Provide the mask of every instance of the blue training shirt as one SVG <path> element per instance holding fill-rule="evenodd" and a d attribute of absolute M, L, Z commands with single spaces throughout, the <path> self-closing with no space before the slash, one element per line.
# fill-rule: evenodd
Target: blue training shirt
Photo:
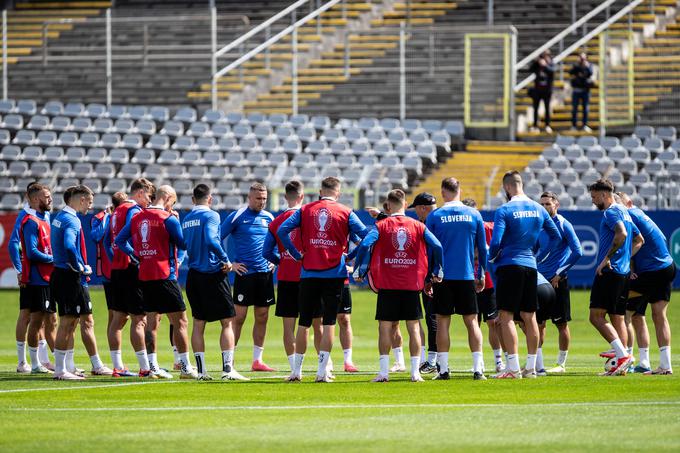
<path fill-rule="evenodd" d="M 551 279 L 557 275 L 564 277 L 571 268 L 581 257 L 583 253 L 580 241 L 577 236 L 571 223 L 558 213 L 552 219 L 558 230 L 561 236 L 561 239 L 552 251 L 546 250 L 549 246 L 550 242 L 550 238 L 546 232 L 542 230 L 539 235 L 538 243 L 539 247 L 537 255 L 542 256 L 549 252 L 548 256 L 542 261 L 537 264 L 537 271 Z"/>
<path fill-rule="evenodd" d="M 36 263 L 53 263 L 53 256 L 45 253 L 38 249 L 38 224 L 33 220 L 29 219 L 24 225 L 23 232 L 26 248 L 24 252 L 29 260 Z M 50 282 L 43 280 L 41 275 L 37 266 L 31 266 L 31 269 L 29 277 L 29 285 L 48 286 Z M 35 212 L 32 214 L 41 219 L 49 219 L 48 213 L 41 213 Z"/>
<path fill-rule="evenodd" d="M 220 221 L 219 214 L 206 205 L 197 205 L 183 218 L 182 229 L 187 250 L 189 268 L 202 273 L 213 273 L 220 272 L 223 265 L 229 262 L 228 256 L 222 245 L 220 234 Z"/>
<path fill-rule="evenodd" d="M 441 243 L 444 253 L 443 259 L 444 279 L 449 280 L 472 280 L 484 275 L 487 264 L 487 248 L 484 224 L 481 214 L 474 208 L 465 205 L 459 201 L 452 201 L 446 203 L 441 207 L 431 212 L 426 219 L 426 226 Z M 474 270 L 475 256 L 475 247 L 478 251 L 478 267 L 476 275 Z"/>
<path fill-rule="evenodd" d="M 257 212 L 246 206 L 229 214 L 221 225 L 221 240 L 229 239 L 233 245 L 233 256 L 229 256 L 232 262 L 243 263 L 247 269 L 246 274 L 269 272 L 269 263 L 263 256 L 263 248 L 269 225 L 274 218 L 272 214 L 265 210 Z"/>
<path fill-rule="evenodd" d="M 19 233 L 21 223 L 26 215 L 30 213 L 35 213 L 35 211 L 30 208 L 26 202 L 23 208 L 18 214 L 14 224 L 13 229 L 8 242 L 8 252 L 12 263 L 17 273 L 22 273 L 21 254 L 21 247 Z"/>
<path fill-rule="evenodd" d="M 489 260 L 495 264 L 496 270 L 500 267 L 506 265 L 517 265 L 536 269 L 536 262 L 545 259 L 547 253 L 551 253 L 561 236 L 557 228 L 547 212 L 541 205 L 524 195 L 517 195 L 496 210 L 494 218 L 494 227 L 491 242 L 489 248 Z M 550 240 L 549 244 L 544 253 L 535 257 L 533 251 L 541 230 L 546 231 Z"/>
<path fill-rule="evenodd" d="M 630 264 L 632 249 L 632 243 L 633 237 L 639 235 L 640 232 L 633 222 L 626 208 L 622 205 L 614 203 L 604 211 L 600 226 L 600 242 L 597 260 L 598 265 L 603 261 L 609 250 L 612 245 L 615 234 L 615 229 L 617 224 L 622 224 L 626 230 L 627 236 L 624 243 L 614 254 L 610 259 L 612 271 L 618 274 L 627 275 L 630 271 Z"/>
<path fill-rule="evenodd" d="M 642 235 L 645 242 L 637 253 L 633 258 L 636 273 L 644 272 L 657 271 L 665 268 L 669 266 L 673 263 L 673 259 L 669 252 L 666 237 L 657 225 L 639 207 L 633 207 L 627 210 L 633 222 Z"/>
<path fill-rule="evenodd" d="M 81 253 L 80 247 L 82 231 L 81 222 L 75 210 L 67 206 L 53 218 L 51 224 L 51 245 L 54 261 L 54 266 L 61 269 L 69 269 L 78 272 L 81 267 L 87 265 Z M 84 277 L 81 281 L 85 286 Z"/>

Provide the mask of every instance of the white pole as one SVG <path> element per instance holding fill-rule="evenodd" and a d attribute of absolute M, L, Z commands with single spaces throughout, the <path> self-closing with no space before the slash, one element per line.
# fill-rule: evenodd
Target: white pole
<path fill-rule="evenodd" d="M 406 115 L 406 73 L 405 50 L 405 23 L 402 21 L 400 24 L 400 58 L 400 105 L 400 119 L 403 121 Z"/>
<path fill-rule="evenodd" d="M 511 80 L 510 81 L 509 92 L 510 97 L 509 104 L 509 133 L 509 140 L 514 142 L 517 129 L 515 103 L 515 93 L 513 88 L 516 84 L 516 80 L 517 74 L 515 66 L 517 55 L 517 31 L 515 27 L 511 26 L 511 31 L 510 35 L 511 43 L 510 49 L 511 53 L 510 58 L 510 64 L 511 66 L 509 70 Z"/>
<path fill-rule="evenodd" d="M 297 13 L 293 10 L 292 18 L 294 26 L 292 33 L 292 68 L 291 72 L 292 80 L 292 114 L 297 116 L 298 112 L 298 54 L 297 56 L 298 48 L 298 27 L 295 25 Z M 318 15 L 317 20 L 320 19 Z"/>
<path fill-rule="evenodd" d="M 212 109 L 217 110 L 217 81 L 214 76 L 217 71 L 217 12 L 213 2 L 211 9 L 211 81 L 211 89 Z"/>
<path fill-rule="evenodd" d="M 2 55 L 3 63 L 2 61 L 3 81 L 3 100 L 7 100 L 8 96 L 8 76 L 7 72 L 8 68 L 7 53 L 7 12 L 5 8 L 2 13 Z"/>
<path fill-rule="evenodd" d="M 110 8 L 106 10 L 106 100 L 107 106 L 111 106 L 112 102 L 112 41 L 111 18 L 111 12 Z"/>

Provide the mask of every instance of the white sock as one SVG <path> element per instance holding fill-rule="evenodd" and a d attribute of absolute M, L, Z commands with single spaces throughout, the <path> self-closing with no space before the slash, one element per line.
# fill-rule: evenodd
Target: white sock
<path fill-rule="evenodd" d="M 436 365 L 436 361 L 437 355 L 436 351 L 428 351 L 427 356 L 427 362 L 432 366 Z"/>
<path fill-rule="evenodd" d="M 25 363 L 26 363 L 26 343 L 21 341 L 17 341 L 16 344 L 17 348 L 17 352 L 18 364 Z"/>
<path fill-rule="evenodd" d="M 639 348 L 639 364 L 644 367 L 650 368 L 649 349 L 650 348 Z"/>
<path fill-rule="evenodd" d="M 295 370 L 295 354 L 292 354 L 288 356 L 288 360 L 291 371 L 292 374 Z"/>
<path fill-rule="evenodd" d="M 326 368 L 327 373 L 332 373 L 333 371 L 333 367 L 332 356 L 331 358 L 329 354 L 329 356 Z"/>
<path fill-rule="evenodd" d="M 508 361 L 508 359 L 509 355 L 507 351 L 504 351 L 504 353 L 506 364 Z"/>
<path fill-rule="evenodd" d="M 148 358 L 150 369 L 155 371 L 160 369 L 159 365 L 157 361 L 157 353 L 148 353 Z"/>
<path fill-rule="evenodd" d="M 179 353 L 179 359 L 182 366 L 183 371 L 188 372 L 192 370 L 193 368 L 191 364 L 189 356 L 189 352 L 185 352 L 183 353 Z"/>
<path fill-rule="evenodd" d="M 561 349 L 558 354 L 557 363 L 557 364 L 562 366 L 565 367 L 568 354 L 568 350 L 562 351 Z"/>
<path fill-rule="evenodd" d="M 223 350 L 222 352 L 222 356 L 223 372 L 230 372 L 233 370 L 234 350 L 235 349 L 230 349 L 232 350 Z"/>
<path fill-rule="evenodd" d="M 174 359 L 174 363 L 179 363 L 179 353 L 176 347 L 176 346 L 173 345 L 172 347 Z"/>
<path fill-rule="evenodd" d="M 543 370 L 545 369 L 544 364 L 542 348 L 539 347 L 537 350 L 536 359 L 536 370 L 538 371 Z"/>
<path fill-rule="evenodd" d="M 150 370 L 149 358 L 148 357 L 146 349 L 143 349 L 139 351 L 134 352 L 138 361 L 140 367 L 140 371 L 146 371 Z"/>
<path fill-rule="evenodd" d="M 390 361 L 389 355 L 380 355 L 379 360 L 380 370 L 379 374 L 382 376 L 388 376 L 389 374 L 389 359 Z"/>
<path fill-rule="evenodd" d="M 473 366 L 473 372 L 478 372 L 482 373 L 483 371 L 484 365 L 483 356 L 483 352 L 479 351 L 481 352 L 472 352 Z"/>
<path fill-rule="evenodd" d="M 628 355 L 633 355 L 633 347 L 630 347 L 626 348 L 626 351 Z"/>
<path fill-rule="evenodd" d="M 439 373 L 444 373 L 449 371 L 449 367 L 448 358 L 449 353 L 447 352 L 438 352 L 437 355 L 437 362 L 439 365 Z"/>
<path fill-rule="evenodd" d="M 343 352 L 344 359 L 344 363 L 349 364 L 353 364 L 352 353 L 352 348 L 348 348 L 350 349 L 344 349 Z"/>
<path fill-rule="evenodd" d="M 319 362 L 317 372 L 317 376 L 325 376 L 327 371 L 328 361 L 330 357 L 330 353 L 327 351 L 320 351 L 319 354 L 318 359 L 319 357 Z"/>
<path fill-rule="evenodd" d="M 395 361 L 397 363 L 403 366 L 405 365 L 404 358 L 403 350 L 402 346 L 397 348 L 393 348 L 392 350 L 394 355 Z"/>
<path fill-rule="evenodd" d="M 426 347 L 424 346 L 421 347 L 420 362 L 423 363 L 424 363 L 426 359 Z"/>
<path fill-rule="evenodd" d="M 502 364 L 502 359 L 503 353 L 502 349 L 498 348 L 500 349 L 495 349 L 493 350 L 495 362 L 498 366 L 498 364 Z"/>
<path fill-rule="evenodd" d="M 526 365 L 525 369 L 530 370 L 535 370 L 536 368 L 536 354 L 527 354 Z"/>
<path fill-rule="evenodd" d="M 207 374 L 207 371 L 205 367 L 205 353 L 203 352 L 195 352 L 194 355 L 196 363 L 196 368 L 199 375 L 203 375 Z"/>
<path fill-rule="evenodd" d="M 96 355 L 90 356 L 90 360 L 92 365 L 92 369 L 95 370 L 102 368 L 104 365 L 100 358 L 98 354 L 94 354 Z"/>
<path fill-rule="evenodd" d="M 38 359 L 38 348 L 36 347 L 31 347 L 29 346 L 28 348 L 31 366 L 32 368 L 36 368 L 40 366 L 40 363 Z"/>
<path fill-rule="evenodd" d="M 74 349 L 71 349 L 66 351 L 66 367 L 69 372 L 75 372 L 76 368 L 74 360 Z"/>
<path fill-rule="evenodd" d="M 256 345 L 254 345 L 253 348 L 253 361 L 262 361 L 263 352 L 264 348 Z"/>
<path fill-rule="evenodd" d="M 112 365 L 115 369 L 122 370 L 124 369 L 124 365 L 122 359 L 122 354 L 121 350 L 112 350 L 111 349 L 110 354 L 112 361 Z"/>
<path fill-rule="evenodd" d="M 411 364 L 411 377 L 415 377 L 420 376 L 419 367 L 420 367 L 421 357 L 419 356 L 411 356 L 410 360 Z"/>
<path fill-rule="evenodd" d="M 41 363 L 49 363 L 50 361 L 49 354 L 49 350 L 47 341 L 43 339 L 44 340 L 39 340 L 38 351 L 38 357 Z"/>
<path fill-rule="evenodd" d="M 302 372 L 302 367 L 304 359 L 304 354 L 300 354 L 296 353 L 294 355 L 294 370 L 293 372 L 296 376 L 300 377 Z"/>
<path fill-rule="evenodd" d="M 672 370 L 671 361 L 671 347 L 670 345 L 668 346 L 661 347 L 659 348 L 660 356 L 660 368 Z"/>
<path fill-rule="evenodd" d="M 507 356 L 506 357 L 507 369 L 515 373 L 519 372 L 520 368 L 518 356 L 518 354 L 507 354 L 506 352 Z"/>
<path fill-rule="evenodd" d="M 628 355 L 626 349 L 619 338 L 614 339 L 610 344 L 614 350 L 616 354 L 616 359 L 620 358 L 625 357 Z"/>
<path fill-rule="evenodd" d="M 65 372 L 66 370 L 66 366 L 65 361 L 66 351 L 60 350 L 56 350 L 56 348 L 54 352 L 55 354 L 55 373 L 57 374 L 61 374 Z"/>

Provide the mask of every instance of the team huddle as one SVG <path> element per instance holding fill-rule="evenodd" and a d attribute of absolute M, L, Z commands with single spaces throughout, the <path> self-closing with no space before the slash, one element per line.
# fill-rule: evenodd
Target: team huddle
<path fill-rule="evenodd" d="M 474 200 L 464 199 L 456 178 L 443 179 L 440 191 L 445 204 L 438 208 L 433 194 L 419 194 L 408 208 L 415 209 L 417 220 L 406 215 L 406 195 L 400 189 L 388 192 L 383 211 L 368 208 L 376 223 L 368 228 L 351 209 L 339 203 L 341 181 L 330 176 L 322 181 L 318 200 L 304 204 L 304 186 L 296 180 L 285 185 L 286 210 L 277 217 L 266 211 L 267 189 L 261 182 L 251 185 L 247 205 L 221 219 L 211 208 L 211 188 L 201 183 L 193 189 L 193 209 L 181 219 L 173 207 L 178 197 L 171 186 L 156 187 L 143 177 L 132 182 L 129 195 L 120 191 L 112 196 L 112 206 L 92 217 L 90 238 L 97 244 L 96 260 L 88 259 L 81 218 L 91 207 L 94 193 L 84 185 L 69 187 L 64 194 L 65 208 L 51 217 L 52 198 L 49 188 L 35 182 L 27 187 L 25 208 L 19 213 L 9 244 L 10 255 L 20 278 L 20 312 L 16 327 L 18 372 L 49 374 L 60 380 L 85 380 L 85 371 L 75 366 L 73 352 L 78 323 L 94 374 L 121 377 L 172 378 L 157 359 L 157 331 L 163 315 L 167 315 L 175 361 L 173 367 L 185 379 L 212 380 L 205 360 L 205 323 L 220 321 L 222 380 L 247 380 L 234 367 L 234 355 L 250 306 L 254 310 L 252 371 L 275 371 L 262 360 L 270 305 L 283 322 L 283 343 L 290 367 L 289 382 L 300 381 L 311 327 L 318 361 L 315 382 L 334 381 L 331 353 L 337 323 L 346 373 L 358 372 L 352 360 L 351 296 L 348 278 L 367 283 L 377 294 L 375 319 L 378 323 L 379 371 L 373 382 L 388 382 L 390 372 L 406 372 L 399 323 L 404 320 L 409 336 L 411 381 L 423 381 L 422 374 L 433 373 L 436 380 L 449 380 L 450 317 L 460 314 L 468 334 L 473 380 L 487 380 L 480 323 L 487 323 L 497 379 L 529 378 L 566 371 L 571 319 L 568 272 L 583 254 L 573 227 L 560 213 L 557 195 L 543 192 L 539 204 L 525 196 L 519 172 L 507 172 L 502 182 L 509 201 L 495 212 L 494 222 L 484 222 Z M 671 374 L 670 329 L 666 314 L 676 270 L 660 228 L 607 180 L 600 180 L 589 187 L 594 205 L 603 212 L 597 267 L 590 298 L 590 321 L 612 348 L 600 354 L 609 359 L 604 375 L 623 375 L 630 371 L 648 374 Z M 107 336 L 113 368 L 105 366 L 98 354 L 88 282 L 94 272 L 102 280 L 108 309 Z M 556 367 L 545 369 L 542 348 L 548 319 L 558 328 L 559 350 Z M 649 335 L 644 315 L 650 304 L 660 353 L 660 366 L 652 371 L 649 359 Z M 122 331 L 130 320 L 130 341 L 139 365 L 139 373 L 132 373 L 122 361 Z M 184 298 L 177 277 L 181 263 L 187 263 L 186 293 L 193 319 L 190 339 Z M 517 324 L 525 334 L 528 355 L 523 368 L 519 366 Z M 634 337 L 638 337 L 639 361 L 635 366 L 632 351 Z M 228 273 L 235 273 L 232 291 Z M 390 348 L 396 359 L 390 369 Z M 427 336 L 421 324 L 424 312 Z M 27 342 L 30 364 L 25 360 Z"/>

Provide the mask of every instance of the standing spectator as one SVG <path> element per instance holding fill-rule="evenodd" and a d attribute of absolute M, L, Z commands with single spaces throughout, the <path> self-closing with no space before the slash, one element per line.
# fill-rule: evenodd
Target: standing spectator
<path fill-rule="evenodd" d="M 530 91 L 530 96 L 533 101 L 534 118 L 533 129 L 536 132 L 539 128 L 539 108 L 541 101 L 543 101 L 545 112 L 545 130 L 548 134 L 553 132 L 550 126 L 550 104 L 552 93 L 555 68 L 552 59 L 550 50 L 545 50 L 532 64 L 531 71 L 535 76 L 534 86 Z"/>
<path fill-rule="evenodd" d="M 577 115 L 579 103 L 583 104 L 582 130 L 586 132 L 592 132 L 591 128 L 587 127 L 590 97 L 590 90 L 595 84 L 593 77 L 594 75 L 593 65 L 589 62 L 586 53 L 580 53 L 578 62 L 574 64 L 569 72 L 571 76 L 572 96 L 572 130 L 577 130 Z"/>

